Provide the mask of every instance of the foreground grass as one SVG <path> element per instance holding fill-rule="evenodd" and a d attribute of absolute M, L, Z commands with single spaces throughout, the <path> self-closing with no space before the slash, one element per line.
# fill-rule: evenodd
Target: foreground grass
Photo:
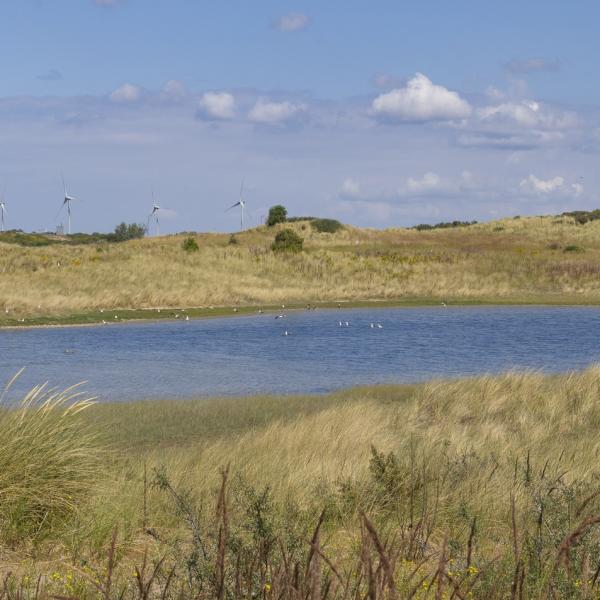
<path fill-rule="evenodd" d="M 21 537 L 0 521 L 0 564 L 13 573 L 6 584 L 10 594 L 33 593 L 39 576 L 44 593 L 74 597 L 219 597 L 334 597 L 583 598 L 600 597 L 598 572 L 600 492 L 600 366 L 579 373 L 557 376 L 519 373 L 418 385 L 359 388 L 325 396 L 252 398 L 94 405 L 63 421 L 98 436 L 96 447 L 104 452 L 102 471 L 94 466 L 94 485 L 63 492 L 71 498 L 68 512 L 49 507 L 34 529 L 21 522 Z M 26 438 L 32 462 L 20 461 L 24 473 L 41 463 L 35 438 Z M 84 464 L 91 468 L 87 442 L 82 443 Z M 76 440 L 57 431 L 56 440 Z"/>
<path fill-rule="evenodd" d="M 137 240 L 120 244 L 67 245 L 61 244 L 33 248 L 0 243 L 0 325 L 99 322 L 117 310 L 119 318 L 172 318 L 183 307 L 192 317 L 231 312 L 233 306 L 255 311 L 259 307 L 321 303 L 385 301 L 393 303 L 486 302 L 535 303 L 600 303 L 600 220 L 580 225 L 571 217 L 530 217 L 455 228 L 426 231 L 399 229 L 381 231 L 348 227 L 334 234 L 317 233 L 307 221 L 289 224 L 305 238 L 305 250 L 299 254 L 273 253 L 270 248 L 277 228 L 262 227 L 236 235 L 237 244 L 231 245 L 227 234 L 197 234 L 198 252 L 186 253 L 182 248 L 183 235 Z"/>

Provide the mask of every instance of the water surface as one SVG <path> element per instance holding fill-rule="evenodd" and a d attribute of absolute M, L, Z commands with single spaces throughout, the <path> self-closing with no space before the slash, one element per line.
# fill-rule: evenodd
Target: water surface
<path fill-rule="evenodd" d="M 175 398 L 214 395 L 244 395 L 260 393 L 321 393 L 361 384 L 422 381 L 434 377 L 457 376 L 526 368 L 555 372 L 581 368 L 600 360 L 600 309 L 588 307 L 427 307 L 419 308 L 327 310 L 289 312 L 284 319 L 275 319 L 273 314 L 207 320 L 144 322 L 88 327 L 0 330 L 0 382 L 4 385 L 21 366 L 27 369 L 10 395 L 15 396 L 43 381 L 62 387 L 86 380 L 85 390 L 103 400 L 114 401 L 153 398 Z"/>

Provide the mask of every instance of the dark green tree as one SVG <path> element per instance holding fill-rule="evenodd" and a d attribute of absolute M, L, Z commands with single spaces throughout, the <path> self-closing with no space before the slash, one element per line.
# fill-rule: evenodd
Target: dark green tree
<path fill-rule="evenodd" d="M 123 222 L 116 226 L 114 232 L 111 237 L 116 243 L 133 239 L 143 238 L 146 232 L 146 228 L 143 225 L 135 223 L 129 224 Z"/>
<path fill-rule="evenodd" d="M 287 210 L 284 206 L 280 205 L 276 205 L 270 208 L 267 220 L 267 226 L 271 227 L 277 224 L 286 222 L 287 218 Z"/>

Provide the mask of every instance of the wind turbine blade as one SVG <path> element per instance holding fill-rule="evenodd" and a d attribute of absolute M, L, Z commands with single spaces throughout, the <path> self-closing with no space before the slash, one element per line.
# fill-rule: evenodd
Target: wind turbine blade
<path fill-rule="evenodd" d="M 60 207 L 54 219 L 56 222 L 56 220 L 60 214 L 66 202 L 64 200 Z"/>
<path fill-rule="evenodd" d="M 67 190 L 65 180 L 63 175 L 61 172 L 61 178 L 63 185 L 64 195 L 66 199 L 67 196 Z"/>
<path fill-rule="evenodd" d="M 241 203 L 239 201 L 237 202 L 225 210 L 225 212 L 226 212 L 238 206 L 240 206 Z"/>

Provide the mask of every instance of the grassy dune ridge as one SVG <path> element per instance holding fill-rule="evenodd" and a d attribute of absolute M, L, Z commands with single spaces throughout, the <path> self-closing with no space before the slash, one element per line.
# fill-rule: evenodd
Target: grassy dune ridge
<path fill-rule="evenodd" d="M 33 248 L 0 243 L 0 319 L 2 324 L 19 324 L 18 319 L 57 318 L 77 314 L 82 322 L 88 314 L 96 322 L 103 317 L 98 310 L 200 307 L 193 315 L 210 314 L 209 306 L 253 306 L 321 302 L 386 300 L 396 302 L 531 302 L 600 303 L 600 220 L 581 225 L 567 216 L 511 219 L 451 229 L 420 231 L 409 229 L 372 230 L 347 227 L 334 234 L 314 232 L 309 222 L 288 223 L 305 238 L 305 250 L 298 254 L 274 253 L 269 249 L 278 228 L 262 227 L 235 235 L 239 244 L 231 245 L 227 234 L 196 234 L 199 252 L 186 253 L 182 248 L 183 235 L 142 239 L 119 244 L 55 245 Z M 130 313 L 131 318 L 154 316 L 158 313 Z"/>
<path fill-rule="evenodd" d="M 23 522 L 20 542 L 0 524 L 1 564 L 10 565 L 14 589 L 41 574 L 47 593 L 95 597 L 90 572 L 105 586 L 111 541 L 117 531 L 110 573 L 115 597 L 142 598 L 135 569 L 145 561 L 158 571 L 151 585 L 155 594 L 173 598 L 183 589 L 186 597 L 321 597 L 328 586 L 330 597 L 361 597 L 376 588 L 376 597 L 453 597 L 510 598 L 512 589 L 522 590 L 515 597 L 598 598 L 597 558 L 599 550 L 600 476 L 600 366 L 582 372 L 550 377 L 535 373 L 513 373 L 416 385 L 357 388 L 325 396 L 273 397 L 96 405 L 72 415 L 73 423 L 97 436 L 96 446 L 106 454 L 101 465 L 89 463 L 95 471 L 95 484 L 78 491 L 68 518 L 47 519 L 34 531 Z M 315 532 L 323 508 L 324 520 Z M 32 463 L 40 460 L 32 449 Z"/>

